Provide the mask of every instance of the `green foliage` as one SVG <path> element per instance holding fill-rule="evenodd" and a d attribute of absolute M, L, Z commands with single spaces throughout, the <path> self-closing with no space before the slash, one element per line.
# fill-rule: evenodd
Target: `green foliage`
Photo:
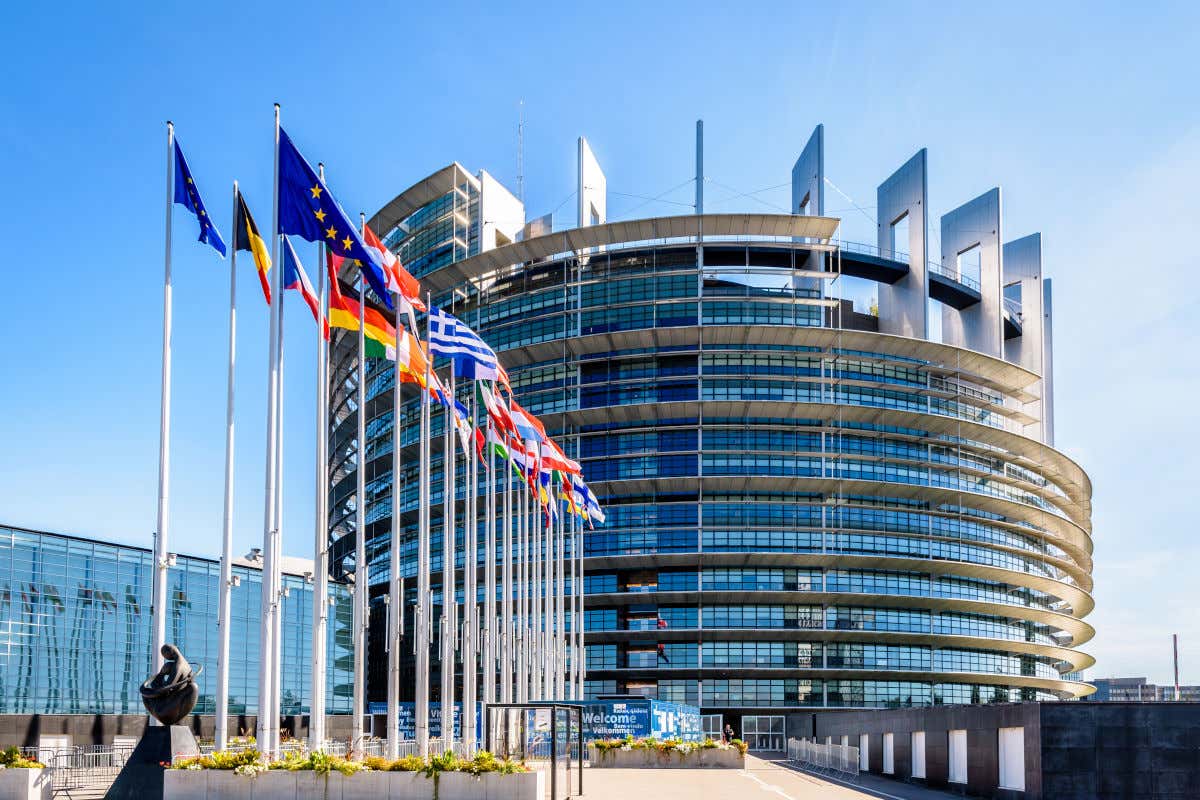
<path fill-rule="evenodd" d="M 255 749 L 241 751 L 220 751 L 204 756 L 198 756 L 176 760 L 172 766 L 176 769 L 194 769 L 235 770 L 240 767 L 256 766 L 262 762 L 262 755 Z"/>
<path fill-rule="evenodd" d="M 460 760 L 458 769 L 477 776 L 486 773 L 512 774 L 529 771 L 523 765 L 508 759 L 501 760 L 489 751 L 480 751 L 472 760 Z"/>
<path fill-rule="evenodd" d="M 373 756 L 358 761 L 330 755 L 320 751 L 305 754 L 293 751 L 267 764 L 256 750 L 239 752 L 222 752 L 178 760 L 171 767 L 175 769 L 203 770 L 208 769 L 237 771 L 241 774 L 250 775 L 267 770 L 310 771 L 324 775 L 336 772 L 347 776 L 362 771 L 420 772 L 430 779 L 443 772 L 455 771 L 466 772 L 476 776 L 486 773 L 513 774 L 529 772 L 523 764 L 507 759 L 498 759 L 490 752 L 482 751 L 472 759 L 461 759 L 452 752 L 426 759 L 413 755 L 394 760 Z"/>
<path fill-rule="evenodd" d="M 0 752 L 0 767 L 6 768 L 23 769 L 42 769 L 45 765 L 35 760 L 25 756 L 14 746 L 6 749 Z"/>
<path fill-rule="evenodd" d="M 628 735 L 622 739 L 593 740 L 592 744 L 602 758 L 611 752 L 618 750 L 629 751 L 652 751 L 664 758 L 675 754 L 682 758 L 695 751 L 717 749 L 727 750 L 733 748 L 738 750 L 740 754 L 745 755 L 747 748 L 746 744 L 739 739 L 728 743 L 707 738 L 701 742 L 690 742 L 675 738 L 660 740 L 652 737 L 636 739 Z"/>

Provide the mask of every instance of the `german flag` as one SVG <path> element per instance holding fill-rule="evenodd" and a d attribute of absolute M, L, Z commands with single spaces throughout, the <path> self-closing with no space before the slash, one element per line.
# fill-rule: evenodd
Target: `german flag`
<path fill-rule="evenodd" d="M 389 323 L 381 313 L 367 306 L 364 315 L 364 335 L 366 342 L 366 356 L 371 357 L 385 357 L 393 361 L 396 357 L 396 336 L 395 327 Z M 329 326 L 358 332 L 359 328 L 359 302 L 354 298 L 346 296 L 339 291 L 330 293 L 329 302 Z"/>
<path fill-rule="evenodd" d="M 239 189 L 237 193 L 237 204 L 236 227 L 234 234 L 234 250 L 250 252 L 255 262 L 266 303 L 271 303 L 271 294 L 268 274 L 272 264 L 267 245 L 261 236 Z"/>

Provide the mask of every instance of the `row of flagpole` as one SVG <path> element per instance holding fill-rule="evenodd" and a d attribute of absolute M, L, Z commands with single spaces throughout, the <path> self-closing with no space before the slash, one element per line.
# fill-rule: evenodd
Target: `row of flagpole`
<path fill-rule="evenodd" d="M 476 705 L 548 699 L 582 699 L 585 668 L 583 650 L 582 525 L 605 518 L 576 465 L 546 433 L 543 425 L 517 404 L 494 352 L 468 326 L 435 306 L 361 218 L 357 232 L 326 188 L 323 164 L 315 174 L 282 131 L 275 105 L 274 182 L 270 246 L 262 240 L 235 181 L 230 286 L 225 482 L 220 580 L 216 744 L 223 749 L 228 743 L 228 723 L 232 557 L 237 250 L 251 251 L 270 307 L 260 630 L 258 747 L 269 755 L 279 751 L 282 637 L 283 297 L 286 289 L 299 289 L 318 320 L 315 484 L 310 747 L 320 750 L 325 741 L 328 617 L 329 325 L 356 330 L 356 479 L 352 616 L 354 753 L 362 754 L 370 591 L 367 569 L 366 428 L 368 338 L 394 357 L 391 537 L 386 626 L 388 755 L 397 756 L 402 641 L 405 609 L 401 551 L 404 477 L 402 385 L 419 386 L 416 600 L 413 606 L 414 718 L 418 752 L 429 754 L 430 656 L 433 638 L 431 453 L 434 401 L 443 410 L 442 609 L 439 619 L 441 724 L 443 743 L 452 740 L 457 669 L 461 664 L 462 746 L 469 752 L 476 748 Z M 197 215 L 201 238 L 225 256 L 225 245 L 205 209 L 169 122 L 163 356 L 158 507 L 155 547 L 153 646 L 157 655 L 165 641 L 165 611 L 168 557 L 172 283 L 171 279 L 172 207 L 180 203 Z M 318 243 L 318 287 L 314 292 L 287 237 L 290 233 Z M 347 319 L 352 303 L 341 294 L 336 265 L 346 257 L 359 266 L 357 319 Z M 459 511 L 457 438 L 463 452 L 462 539 L 464 545 L 462 619 L 455 594 Z M 480 620 L 478 559 L 480 524 L 484 535 L 483 616 Z M 395 308 L 394 326 L 368 304 L 368 286 L 385 306 Z M 450 360 L 445 383 L 433 369 L 435 355 Z M 470 388 L 465 406 L 456 399 L 457 376 Z M 422 341 L 413 310 L 427 313 Z M 480 519 L 481 477 L 485 507 Z"/>

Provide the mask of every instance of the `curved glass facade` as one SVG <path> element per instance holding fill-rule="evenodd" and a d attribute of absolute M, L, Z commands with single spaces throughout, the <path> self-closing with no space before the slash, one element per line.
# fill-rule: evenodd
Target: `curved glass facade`
<path fill-rule="evenodd" d="M 609 519 L 584 538 L 587 693 L 633 693 L 720 709 L 934 704 L 1068 698 L 1089 689 L 1063 676 L 1092 662 L 1075 649 L 1093 635 L 1083 618 L 1091 609 L 1090 485 L 1080 468 L 1026 432 L 1037 422 L 1031 375 L 1003 361 L 949 346 L 877 333 L 859 319 L 851 325 L 810 277 L 797 275 L 809 255 L 807 242 L 706 243 L 701 261 L 696 243 L 625 243 L 500 269 L 477 257 L 425 271 L 437 302 L 477 329 L 506 363 L 516 397 L 581 464 Z M 393 500 L 391 378 L 386 364 L 372 364 L 369 373 L 367 520 L 375 584 L 385 581 Z M 354 501 L 353 415 L 347 411 L 334 431 L 335 526 L 348 526 Z M 415 563 L 416 465 L 406 453 L 402 488 L 404 569 L 411 576 Z M 354 380 L 351 336 L 335 342 L 335 389 L 348 405 Z M 404 447 L 415 443 L 416 397 L 405 402 Z M 388 241 L 404 253 L 402 225 Z M 435 463 L 433 503 L 441 503 Z"/>
<path fill-rule="evenodd" d="M 151 672 L 151 617 L 153 554 L 147 549 L 35 531 L 0 527 L 0 714 L 144 714 L 138 686 Z M 177 645 L 194 667 L 201 667 L 197 713 L 214 713 L 216 695 L 220 564 L 218 560 L 179 556 L 167 572 L 168 591 L 167 640 Z M 261 569 L 235 564 L 232 571 L 241 584 L 232 589 L 229 714 L 256 713 L 258 696 Z M 301 575 L 284 574 L 281 714 L 308 713 L 311 687 L 312 585 Z M 345 586 L 332 584 L 328 644 L 327 712 L 349 714 L 352 681 L 350 643 L 351 600 Z"/>

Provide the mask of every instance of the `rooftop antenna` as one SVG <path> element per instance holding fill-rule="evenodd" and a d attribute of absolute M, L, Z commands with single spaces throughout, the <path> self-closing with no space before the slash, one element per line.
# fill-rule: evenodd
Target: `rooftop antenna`
<path fill-rule="evenodd" d="M 1181 691 L 1179 675 L 1178 642 L 1178 634 L 1172 634 L 1173 646 L 1174 683 L 1174 700 L 1178 702 L 1181 698 Z"/>
<path fill-rule="evenodd" d="M 523 98 L 519 100 L 518 148 L 517 157 L 517 176 L 518 198 L 523 204 L 525 200 L 524 189 L 523 154 L 524 103 Z"/>

